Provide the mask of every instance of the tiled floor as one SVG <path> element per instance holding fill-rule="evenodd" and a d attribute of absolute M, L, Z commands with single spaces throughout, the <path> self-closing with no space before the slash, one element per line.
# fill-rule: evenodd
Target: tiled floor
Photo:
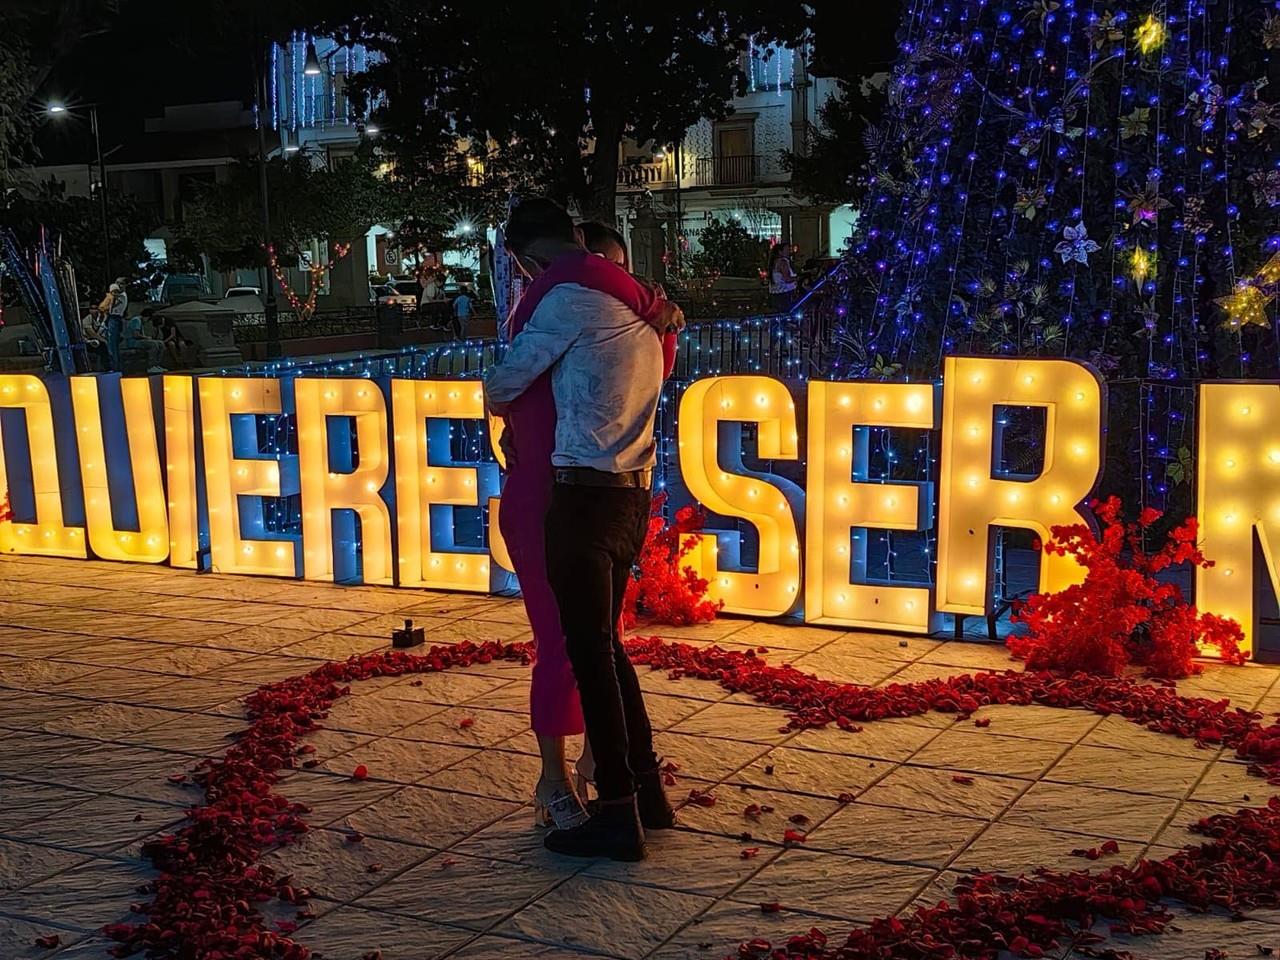
<path fill-rule="evenodd" d="M 526 717 L 528 670 L 505 662 L 442 675 L 359 684 L 313 739 L 321 765 L 289 775 L 282 790 L 312 807 L 312 834 L 269 858 L 316 891 L 315 918 L 296 935 L 331 960 L 354 960 L 379 949 L 384 960 L 608 957 L 665 959 L 723 957 L 745 939 L 782 937 L 817 926 L 833 935 L 921 900 L 944 898 L 961 870 L 1088 866 L 1068 853 L 1115 837 L 1125 858 L 1162 854 L 1192 839 L 1183 826 L 1211 812 L 1263 801 L 1270 789 L 1227 756 L 1090 713 L 1042 708 L 990 708 L 986 729 L 938 715 L 868 724 L 863 731 L 779 732 L 780 713 L 711 684 L 643 673 L 662 752 L 680 766 L 675 796 L 709 790 L 716 803 L 681 809 L 682 830 L 651 838 L 651 860 L 639 865 L 568 861 L 544 852 L 527 803 L 538 765 Z M 411 615 L 435 641 L 526 638 L 528 630 L 518 601 L 193 574 L 138 566 L 6 558 L 0 570 L 0 957 L 104 957 L 98 926 L 125 918 L 148 871 L 138 856 L 144 839 L 179 822 L 194 794 L 166 777 L 224 749 L 227 734 L 241 727 L 239 699 L 260 683 L 306 671 L 322 660 L 385 647 L 391 627 Z M 865 683 L 913 680 L 1009 665 L 999 648 L 724 619 L 700 629 L 657 631 L 697 642 L 769 647 L 768 657 L 829 677 Z M 1214 916 L 1187 918 L 1178 933 L 1132 947 L 1152 957 L 1201 959 L 1209 946 L 1247 957 L 1280 943 L 1276 917 L 1233 923 Z M 1212 668 L 1182 689 L 1272 711 L 1280 710 L 1277 670 Z M 807 817 L 805 848 L 784 850 L 779 841 L 794 815 Z M 39 949 L 35 938 L 57 933 L 64 949 Z M 773 809 L 753 821 L 742 815 L 749 803 Z M 342 842 L 347 828 L 367 835 L 363 845 Z M 371 777 L 356 783 L 348 775 L 361 762 Z M 762 915 L 758 904 L 777 901 L 784 911 Z M 744 830 L 759 855 L 743 859 Z"/>

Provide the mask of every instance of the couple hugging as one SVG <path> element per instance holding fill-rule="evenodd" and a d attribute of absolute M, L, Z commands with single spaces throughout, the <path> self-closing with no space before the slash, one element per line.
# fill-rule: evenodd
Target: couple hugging
<path fill-rule="evenodd" d="M 508 465 L 499 523 L 519 580 L 536 647 L 530 713 L 542 759 L 542 774 L 534 793 L 538 823 L 553 828 L 544 838 L 547 849 L 572 856 L 638 861 L 646 856 L 645 832 L 674 826 L 640 684 L 621 642 L 620 617 L 626 585 L 643 543 L 648 522 L 655 451 L 654 424 L 661 388 L 675 358 L 675 334 L 684 317 L 660 292 L 631 276 L 622 235 L 600 224 L 575 225 L 565 209 L 540 197 L 514 207 L 505 230 L 506 248 L 531 282 L 512 316 L 510 349 L 483 377 L 491 413 L 504 419 L 503 447 Z M 584 731 L 587 744 L 571 778 L 565 752 L 565 737 Z M 587 813 L 586 783 L 594 781 L 599 799 Z"/>

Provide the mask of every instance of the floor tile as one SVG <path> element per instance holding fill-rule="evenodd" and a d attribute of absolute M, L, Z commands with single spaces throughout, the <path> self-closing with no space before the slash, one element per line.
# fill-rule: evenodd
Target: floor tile
<path fill-rule="evenodd" d="M 848 921 L 825 921 L 820 918 L 799 915 L 787 909 L 774 913 L 763 913 L 758 904 L 739 903 L 728 900 L 719 902 L 695 918 L 650 955 L 646 960 L 719 960 L 724 957 L 737 957 L 741 943 L 759 939 L 781 946 L 793 935 L 815 926 L 821 927 L 839 943 L 838 935 L 847 932 L 854 925 Z"/>
<path fill-rule="evenodd" d="M 655 735 L 655 746 L 660 756 L 679 767 L 675 775 L 678 782 L 688 778 L 717 781 L 729 776 L 769 750 L 769 745 L 731 740 L 723 740 L 684 734 L 672 730 Z"/>
<path fill-rule="evenodd" d="M 894 913 L 909 902 L 936 874 L 935 869 L 858 859 L 821 852 L 792 849 L 784 852 L 753 879 L 731 894 L 733 900 L 751 903 L 779 903 L 783 906 L 812 912 L 827 916 L 855 920 L 867 920 Z"/>
<path fill-rule="evenodd" d="M 1235 762 L 1219 761 L 1209 766 L 1203 777 L 1192 792 L 1190 799 L 1194 800 L 1242 805 L 1260 805 L 1268 798 L 1280 792 L 1280 788 L 1270 785 L 1262 778 L 1250 775 L 1245 764 Z"/>
<path fill-rule="evenodd" d="M 986 871 L 1012 875 L 1031 872 L 1038 867 L 1066 871 L 1101 870 L 1116 863 L 1124 864 L 1142 848 L 1142 844 L 1122 843 L 1120 854 L 1093 861 L 1072 855 L 1072 851 L 1098 848 L 1113 837 L 1104 835 L 1092 836 L 1021 826 L 1003 822 L 991 825 L 950 863 L 951 869 Z"/>
<path fill-rule="evenodd" d="M 137 887 L 154 876 L 154 872 L 141 864 L 101 859 L 90 860 L 11 893 L 0 896 L 0 914 L 10 914 L 33 920 L 51 921 L 91 930 L 119 920 L 128 913 L 128 905 L 137 900 Z"/>
<path fill-rule="evenodd" d="M 406 786 L 350 814 L 346 819 L 346 824 L 368 835 L 440 848 L 446 847 L 509 814 L 516 808 L 516 804 L 416 786 Z"/>
<path fill-rule="evenodd" d="M 665 830 L 647 832 L 648 859 L 640 863 L 623 863 L 607 860 L 592 861 L 583 871 L 583 877 L 599 877 L 627 884 L 638 884 L 717 898 L 722 897 L 774 859 L 782 852 L 778 847 L 766 847 L 747 859 L 741 855 L 746 845 L 736 838 L 679 830 Z"/>
<path fill-rule="evenodd" d="M 978 728 L 957 726 L 942 732 L 912 757 L 911 764 L 985 774 L 1034 779 L 1050 768 L 1064 754 L 1064 746 L 1053 742 L 1006 736 Z"/>
<path fill-rule="evenodd" d="M 995 705 L 983 707 L 974 714 L 974 719 L 981 718 L 991 721 L 988 728 L 992 733 L 1064 743 L 1074 743 L 1089 734 L 1103 719 L 1098 715 L 1082 709 L 1066 709 L 1036 705 L 1030 706 Z"/>
<path fill-rule="evenodd" d="M 358 901 L 359 906 L 421 918 L 425 904 L 432 904 L 430 919 L 479 931 L 488 930 L 559 885 L 581 866 L 580 862 L 559 870 L 446 854 L 439 854 L 383 883 Z"/>
<path fill-rule="evenodd" d="M 889 772 L 894 767 L 891 763 L 855 756 L 846 756 L 777 746 L 731 776 L 729 782 L 744 783 L 767 789 L 837 798 L 858 793 Z"/>
<path fill-rule="evenodd" d="M 919 809 L 931 813 L 955 813 L 987 819 L 995 818 L 1030 785 L 1027 781 L 987 774 L 972 774 L 959 770 L 904 766 L 896 768 L 859 797 L 860 801 L 877 805 Z"/>
<path fill-rule="evenodd" d="M 51 875 L 81 864 L 91 859 L 90 855 L 51 848 L 11 839 L 0 839 L 0 894 L 7 893 L 39 881 Z"/>
<path fill-rule="evenodd" d="M 1044 775 L 1048 781 L 1122 790 L 1178 798 L 1185 796 L 1210 766 L 1211 757 L 1206 756 L 1198 760 L 1133 751 L 1081 745 L 1074 747 Z"/>
<path fill-rule="evenodd" d="M 987 827 L 985 820 L 935 813 L 927 813 L 911 808 L 882 807 L 856 802 L 841 806 L 832 816 L 808 834 L 806 848 L 855 856 L 942 868 L 972 839 Z"/>
<path fill-rule="evenodd" d="M 356 765 L 365 765 L 370 779 L 401 783 L 417 783 L 447 768 L 481 754 L 477 748 L 406 740 L 385 737 L 361 742 L 364 735 L 354 735 L 339 731 L 324 731 L 332 736 L 348 738 L 356 742 L 345 753 L 323 759 L 319 765 L 320 769 L 342 775 L 349 775 Z M 318 749 L 313 759 L 321 755 Z"/>
<path fill-rule="evenodd" d="M 13 830 L 13 837 L 25 841 L 47 844 L 75 852 L 103 854 L 118 850 L 154 832 L 169 829 L 183 820 L 182 811 L 173 807 L 132 798 L 103 794 Z"/>
<path fill-rule="evenodd" d="M 296 842 L 274 851 L 263 858 L 263 863 L 290 877 L 293 885 L 306 887 L 318 896 L 342 902 L 354 900 L 394 876 L 434 855 L 435 851 L 429 848 L 366 837 L 347 830 L 310 830 Z"/>
<path fill-rule="evenodd" d="M 531 756 L 488 749 L 477 752 L 428 777 L 423 781 L 425 785 L 502 800 L 522 802 L 530 798 L 541 771 L 541 761 Z"/>
<path fill-rule="evenodd" d="M 473 939 L 474 933 L 433 923 L 424 918 L 394 915 L 343 905 L 305 926 L 293 935 L 294 940 L 316 951 L 326 960 L 361 960 L 372 955 L 380 956 L 384 960 L 433 960 L 448 955 L 451 951 Z"/>
<path fill-rule="evenodd" d="M 889 719 L 864 722 L 859 729 L 844 730 L 834 723 L 826 727 L 800 730 L 788 743 L 789 747 L 814 750 L 841 755 L 848 754 L 881 760 L 905 761 L 940 734 L 939 727 L 917 723 L 912 720 Z"/>
<path fill-rule="evenodd" d="M 501 931 L 574 947 L 583 947 L 622 957 L 643 957 L 714 902 L 709 898 L 670 890 L 619 883 L 594 877 L 578 876 L 567 880 L 514 915 L 499 927 Z"/>
<path fill-rule="evenodd" d="M 672 788 L 669 792 L 673 802 L 679 804 L 677 818 L 681 826 L 693 830 L 742 839 L 743 845 L 783 844 L 787 830 L 805 832 L 818 826 L 834 813 L 841 805 L 835 800 L 805 795 L 750 789 L 741 789 L 730 784 L 721 784 L 701 793 L 704 799 L 701 803 L 688 800 L 689 791 Z M 707 799 L 715 801 L 706 806 Z"/>
<path fill-rule="evenodd" d="M 1120 840 L 1147 842 L 1153 838 L 1178 805 L 1176 800 L 1067 784 L 1037 783 L 1019 798 L 1002 818 L 1003 822 L 1015 825 L 1062 830 L 1094 836 L 1104 836 Z"/>

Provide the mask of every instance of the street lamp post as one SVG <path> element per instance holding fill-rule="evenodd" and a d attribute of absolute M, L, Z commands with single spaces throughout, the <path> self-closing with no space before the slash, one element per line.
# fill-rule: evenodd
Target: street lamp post
<path fill-rule="evenodd" d="M 259 184 L 264 248 L 264 253 L 267 259 L 262 272 L 264 299 L 264 318 L 266 331 L 266 356 L 270 359 L 278 358 L 281 354 L 274 271 L 270 260 L 272 253 L 272 240 L 270 219 L 264 107 L 267 101 L 267 60 L 259 44 L 258 57 L 255 72 L 255 97 L 257 109 L 257 123 Z"/>
<path fill-rule="evenodd" d="M 91 103 L 82 105 L 88 108 L 91 130 L 93 136 L 99 180 L 99 194 L 103 241 L 104 263 L 104 289 L 112 280 L 111 247 L 107 187 L 104 158 L 101 146 L 99 122 L 96 104 Z M 54 102 L 47 107 L 47 111 L 50 115 L 57 116 L 69 112 L 65 105 Z"/>

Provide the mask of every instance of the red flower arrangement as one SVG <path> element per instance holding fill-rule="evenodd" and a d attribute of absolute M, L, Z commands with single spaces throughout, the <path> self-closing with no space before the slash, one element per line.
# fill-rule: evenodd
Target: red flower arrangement
<path fill-rule="evenodd" d="M 1135 522 L 1125 522 L 1118 497 L 1090 503 L 1103 528 L 1099 537 L 1085 524 L 1052 527 L 1052 539 L 1043 545 L 1044 553 L 1073 557 L 1088 570 L 1084 582 L 1051 594 L 1035 594 L 1017 606 L 1012 620 L 1029 628 L 1027 634 L 1011 636 L 1006 643 L 1012 653 L 1033 668 L 1114 676 L 1132 664 L 1143 667 L 1148 676 L 1174 679 L 1201 672 L 1195 661 L 1201 646 L 1216 648 L 1225 662 L 1238 665 L 1247 659 L 1238 647 L 1244 636 L 1237 622 L 1210 614 L 1201 614 L 1185 600 L 1176 584 L 1157 581 L 1157 573 L 1186 562 L 1204 568 L 1212 565 L 1196 545 L 1197 523 L 1193 516 L 1174 529 L 1157 552 L 1147 553 L 1142 536 L 1162 515 L 1148 507 Z"/>
<path fill-rule="evenodd" d="M 628 582 L 623 611 L 623 627 L 629 629 L 642 619 L 648 622 L 682 626 L 712 620 L 723 604 L 706 599 L 709 583 L 683 560 L 698 546 L 696 534 L 705 524 L 705 512 L 691 506 L 684 506 L 676 511 L 672 522 L 668 524 L 662 515 L 667 496 L 663 493 L 653 497 L 649 523 L 644 544 L 637 565 L 637 574 Z"/>

